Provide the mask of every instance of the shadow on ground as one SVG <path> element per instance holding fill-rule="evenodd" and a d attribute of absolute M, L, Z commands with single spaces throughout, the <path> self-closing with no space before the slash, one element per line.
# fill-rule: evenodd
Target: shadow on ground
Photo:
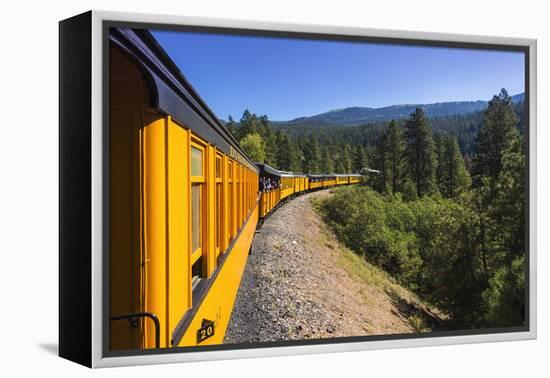
<path fill-rule="evenodd" d="M 40 343 L 39 342 L 38 347 L 45 351 L 49 353 L 57 356 L 59 351 L 59 348 L 57 343 Z"/>

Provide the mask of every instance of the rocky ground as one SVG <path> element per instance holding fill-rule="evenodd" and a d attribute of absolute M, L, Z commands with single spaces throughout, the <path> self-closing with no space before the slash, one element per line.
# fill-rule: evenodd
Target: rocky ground
<path fill-rule="evenodd" d="M 395 283 L 384 273 L 367 263 L 340 244 L 313 207 L 312 202 L 330 194 L 329 189 L 300 196 L 289 201 L 274 212 L 265 222 L 256 235 L 243 277 L 224 342 L 229 343 L 242 343 L 321 338 L 428 331 L 439 322 L 439 318 L 434 311 L 421 303 L 414 295 Z"/>

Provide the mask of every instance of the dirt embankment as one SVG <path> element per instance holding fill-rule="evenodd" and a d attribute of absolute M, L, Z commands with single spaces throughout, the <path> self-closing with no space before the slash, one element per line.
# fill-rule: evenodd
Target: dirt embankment
<path fill-rule="evenodd" d="M 330 194 L 329 189 L 300 196 L 288 202 L 274 212 L 265 222 L 260 231 L 256 234 L 225 338 L 225 343 L 241 343 L 386 334 L 428 331 L 439 323 L 439 317 L 410 292 L 397 284 L 386 274 L 369 264 L 342 245 L 324 223 L 311 203 Z"/>

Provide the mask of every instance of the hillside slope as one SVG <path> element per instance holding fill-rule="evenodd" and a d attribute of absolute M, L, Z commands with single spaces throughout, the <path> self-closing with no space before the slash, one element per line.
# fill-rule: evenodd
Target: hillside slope
<path fill-rule="evenodd" d="M 441 320 L 436 311 L 423 303 L 412 293 L 396 283 L 386 274 L 358 257 L 339 243 L 312 206 L 312 201 L 331 194 L 327 190 L 304 195 L 290 201 L 277 210 L 268 219 L 255 237 L 224 343 L 258 342 L 405 333 L 436 329 Z"/>

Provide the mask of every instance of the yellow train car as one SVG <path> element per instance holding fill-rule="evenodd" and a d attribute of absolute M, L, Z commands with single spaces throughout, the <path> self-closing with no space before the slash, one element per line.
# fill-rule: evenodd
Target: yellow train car
<path fill-rule="evenodd" d="M 326 177 L 325 175 L 313 174 L 309 174 L 307 175 L 308 179 L 308 190 L 317 190 L 323 188 L 325 179 Z"/>
<path fill-rule="evenodd" d="M 281 188 L 282 184 L 282 172 L 273 168 L 266 164 L 260 163 L 256 163 L 259 169 L 259 179 L 260 201 L 259 217 L 264 218 L 280 203 L 283 198 L 281 194 L 282 192 Z"/>
<path fill-rule="evenodd" d="M 281 197 L 280 195 L 281 200 L 294 194 L 295 192 L 294 177 L 292 173 L 283 173 L 280 178 L 281 186 L 280 190 L 281 192 Z"/>
<path fill-rule="evenodd" d="M 215 116 L 148 32 L 111 28 L 109 35 L 110 110 L 109 129 L 109 174 L 108 317 L 105 321 L 109 331 L 108 340 L 111 351 L 205 345 L 222 343 L 257 224 L 259 213 L 258 198 L 259 170 Z"/>
<path fill-rule="evenodd" d="M 179 70 L 147 31 L 113 28 L 109 35 L 110 113 L 108 134 L 109 148 L 108 297 L 106 327 L 109 331 L 108 339 L 110 351 L 222 344 L 258 221 L 269 215 L 282 201 L 311 190 L 359 182 L 358 175 L 306 175 L 280 171 L 266 165 L 253 163 L 227 130 L 193 89 Z"/>
<path fill-rule="evenodd" d="M 336 174 L 335 177 L 335 185 L 345 185 L 349 183 L 349 175 L 347 174 Z"/>
<path fill-rule="evenodd" d="M 259 218 L 264 218 L 280 201 L 280 191 L 277 187 L 276 189 L 269 189 L 262 190 L 260 200 Z"/>
<path fill-rule="evenodd" d="M 303 191 L 307 190 L 308 186 L 308 179 L 306 175 L 302 174 L 294 174 L 294 183 L 295 193 L 303 192 Z"/>
<path fill-rule="evenodd" d="M 335 186 L 345 185 L 350 184 L 356 184 L 361 182 L 361 174 L 315 174 L 317 175 L 309 174 L 308 177 L 308 190 L 314 190 L 324 188 L 329 188 Z"/>
<path fill-rule="evenodd" d="M 357 184 L 361 182 L 361 180 L 362 176 L 359 174 L 350 174 L 348 175 L 349 179 L 349 184 Z"/>
<path fill-rule="evenodd" d="M 272 210 L 283 201 L 293 196 L 305 193 L 309 191 L 328 188 L 338 185 L 345 185 L 359 183 L 361 175 L 355 174 L 309 174 L 307 175 L 296 173 L 280 171 L 263 163 L 256 163 L 260 171 L 260 193 L 261 191 L 260 203 L 259 218 L 262 219 L 268 216 Z"/>
<path fill-rule="evenodd" d="M 256 163 L 260 171 L 259 186 L 261 194 L 260 201 L 260 209 L 259 213 L 260 218 L 266 217 L 279 203 L 295 195 L 303 193 L 309 189 L 309 181 L 307 175 L 283 171 L 280 171 L 264 163 Z"/>
<path fill-rule="evenodd" d="M 328 188 L 336 185 L 337 182 L 335 174 L 331 174 L 329 175 L 325 175 L 323 179 L 323 188 Z"/>

